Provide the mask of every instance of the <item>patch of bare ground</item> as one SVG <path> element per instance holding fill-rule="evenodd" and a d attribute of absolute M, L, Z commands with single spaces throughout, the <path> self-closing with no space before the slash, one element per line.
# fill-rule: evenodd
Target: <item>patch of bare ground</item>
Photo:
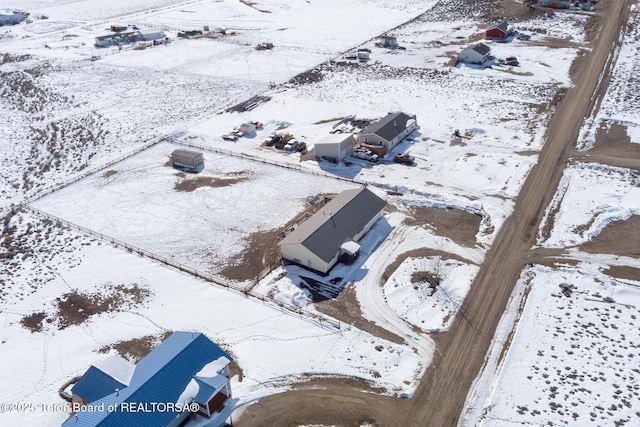
<path fill-rule="evenodd" d="M 640 269 L 627 266 L 609 266 L 607 270 L 606 269 L 606 274 L 615 278 L 629 280 L 640 281 Z"/>
<path fill-rule="evenodd" d="M 42 331 L 43 321 L 57 324 L 57 328 L 61 330 L 73 325 L 80 325 L 93 316 L 109 312 L 114 312 L 132 309 L 145 302 L 151 293 L 149 290 L 134 283 L 128 286 L 107 284 L 103 286 L 101 290 L 94 293 L 85 293 L 74 290 L 63 295 L 55 300 L 55 313 L 51 315 L 45 315 L 41 312 L 34 313 L 24 317 L 21 321 L 22 325 L 34 332 Z"/>
<path fill-rule="evenodd" d="M 368 392 L 378 393 L 382 393 L 386 391 L 384 388 L 371 386 L 372 384 L 363 379 L 352 377 L 331 376 L 327 377 L 320 377 L 313 375 L 307 375 L 307 379 L 302 382 L 294 384 L 293 388 L 298 390 L 311 389 L 324 389 L 339 386 L 344 386 Z"/>
<path fill-rule="evenodd" d="M 43 329 L 43 322 L 47 316 L 45 312 L 37 312 L 30 315 L 23 317 L 20 322 L 22 326 L 28 329 L 33 333 L 37 332 L 41 332 Z"/>
<path fill-rule="evenodd" d="M 343 323 L 348 324 L 379 337 L 395 343 L 401 344 L 405 341 L 400 337 L 379 326 L 375 323 L 368 320 L 363 316 L 355 292 L 355 286 L 351 283 L 344 288 L 337 298 L 323 301 L 314 304 L 315 309 L 336 319 Z"/>
<path fill-rule="evenodd" d="M 261 95 L 257 95 L 249 99 L 239 103 L 227 109 L 226 112 L 244 112 L 252 110 L 261 104 L 270 101 L 272 97 Z"/>
<path fill-rule="evenodd" d="M 454 254 L 429 248 L 419 248 L 404 253 L 399 256 L 391 263 L 387 267 L 383 273 L 381 278 L 382 282 L 386 282 L 402 263 L 408 258 L 424 258 L 438 256 L 445 259 L 453 259 L 461 262 L 468 263 L 469 261 Z"/>
<path fill-rule="evenodd" d="M 348 117 L 346 116 L 344 117 L 338 117 L 329 119 L 325 119 L 315 122 L 316 125 L 329 123 L 334 122 L 342 121 L 346 119 Z"/>
<path fill-rule="evenodd" d="M 279 265 L 281 258 L 279 248 L 277 245 L 278 239 L 282 234 L 282 230 L 271 230 L 267 231 L 260 231 L 252 233 L 245 241 L 243 245 L 245 249 L 234 257 L 226 260 L 225 266 L 220 273 L 228 279 L 241 282 L 249 280 L 258 279 L 261 272 L 272 269 Z"/>
<path fill-rule="evenodd" d="M 601 18 L 598 14 L 593 14 L 588 20 L 585 27 L 585 39 L 589 42 L 593 41 L 599 30 L 601 25 Z M 605 0 L 597 7 L 602 7 L 609 1 Z"/>
<path fill-rule="evenodd" d="M 226 178 L 207 176 L 199 176 L 194 178 L 185 178 L 181 181 L 175 183 L 174 190 L 181 192 L 192 192 L 199 188 L 207 187 L 214 188 L 218 188 L 230 186 L 248 180 L 248 177 L 242 177 Z"/>
<path fill-rule="evenodd" d="M 97 352 L 106 353 L 113 349 L 121 356 L 126 359 L 136 363 L 144 357 L 151 351 L 170 336 L 173 331 L 166 331 L 155 335 L 148 335 L 141 337 L 117 342 L 113 344 L 101 347 Z"/>
<path fill-rule="evenodd" d="M 448 237 L 458 244 L 469 247 L 475 246 L 476 242 L 476 236 L 479 230 L 482 218 L 478 215 L 458 209 L 448 209 L 418 206 L 410 206 L 409 210 L 411 217 L 404 220 L 405 224 L 412 226 L 425 226 L 432 230 L 437 234 L 444 237 Z"/>
<path fill-rule="evenodd" d="M 596 236 L 590 241 L 581 245 L 580 249 L 586 252 L 593 253 L 613 253 L 620 255 L 635 257 L 640 257 L 640 215 L 633 215 L 628 219 L 610 223 Z"/>
<path fill-rule="evenodd" d="M 329 195 L 319 196 L 315 204 L 308 204 L 306 208 L 295 218 L 291 220 L 281 228 L 273 230 L 253 232 L 245 241 L 244 250 L 233 257 L 228 258 L 225 262 L 225 266 L 221 271 L 222 275 L 230 280 L 243 281 L 255 279 L 259 279 L 262 273 L 272 270 L 281 264 L 281 255 L 280 250 L 277 244 L 284 236 L 287 230 L 291 229 L 317 211 L 331 199 Z"/>
<path fill-rule="evenodd" d="M 117 174 L 119 172 L 115 170 L 107 170 L 109 171 L 105 171 L 102 175 L 103 178 L 108 178 Z"/>

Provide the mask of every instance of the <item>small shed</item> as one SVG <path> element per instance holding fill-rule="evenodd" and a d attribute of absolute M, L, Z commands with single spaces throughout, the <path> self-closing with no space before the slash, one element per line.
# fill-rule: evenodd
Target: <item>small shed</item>
<path fill-rule="evenodd" d="M 256 125 L 250 122 L 245 122 L 238 128 L 239 132 L 240 132 L 244 135 L 250 135 L 255 133 L 256 131 Z"/>
<path fill-rule="evenodd" d="M 125 31 L 129 28 L 128 27 L 127 25 L 116 24 L 112 24 L 111 26 L 110 24 L 110 30 L 114 32 L 120 32 Z"/>
<path fill-rule="evenodd" d="M 377 44 L 381 47 L 387 48 L 391 48 L 392 49 L 398 47 L 398 45 L 396 37 L 388 35 L 384 35 L 379 37 L 378 42 Z"/>
<path fill-rule="evenodd" d="M 172 152 L 171 157 L 172 166 L 177 169 L 184 171 L 191 172 L 201 172 L 204 168 L 204 158 L 203 153 L 181 149 L 177 149 Z"/>
<path fill-rule="evenodd" d="M 459 57 L 460 61 L 470 64 L 482 64 L 489 59 L 491 55 L 491 51 L 489 47 L 483 43 L 479 43 L 472 46 L 468 47 L 464 49 L 460 52 Z"/>
<path fill-rule="evenodd" d="M 314 144 L 314 153 L 315 157 L 325 157 L 340 160 L 352 153 L 354 144 L 354 137 L 350 134 L 332 134 L 324 137 Z"/>
<path fill-rule="evenodd" d="M 508 22 L 505 21 L 491 28 L 486 31 L 486 39 L 499 40 L 506 40 L 509 36 L 513 35 L 513 28 L 509 28 Z"/>

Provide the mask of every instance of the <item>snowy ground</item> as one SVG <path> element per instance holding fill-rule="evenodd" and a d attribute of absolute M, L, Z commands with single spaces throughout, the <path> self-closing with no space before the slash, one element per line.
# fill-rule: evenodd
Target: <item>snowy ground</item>
<path fill-rule="evenodd" d="M 640 70 L 640 50 L 638 42 L 640 41 L 639 13 L 640 9 L 637 3 L 632 6 L 628 25 L 621 48 L 618 53 L 617 62 L 607 91 L 602 101 L 601 107 L 595 116 L 586 121 L 582 129 L 582 139 L 577 142 L 578 149 L 589 150 L 596 142 L 596 134 L 599 129 L 607 129 L 613 124 L 624 126 L 631 143 L 640 143 L 640 96 L 637 91 L 637 77 Z"/>
<path fill-rule="evenodd" d="M 53 4 L 44 0 L 6 1 L 3 5 L 50 17 L 0 30 L 0 71 L 0 144 L 2 233 L 1 313 L 3 402 L 61 403 L 56 389 L 106 355 L 97 350 L 124 340 L 181 329 L 202 331 L 231 352 L 244 373 L 231 384 L 241 404 L 284 389 L 307 373 L 361 377 L 390 394 L 412 394 L 434 350 L 432 339 L 415 329 L 446 328 L 502 222 L 509 215 L 522 182 L 535 162 L 556 89 L 569 86 L 569 65 L 584 43 L 581 26 L 586 17 L 563 14 L 523 24 L 523 29 L 539 34 L 548 26 L 575 43 L 568 49 L 522 43 L 490 44 L 496 57 L 517 56 L 522 67 L 453 67 L 450 60 L 482 30 L 476 21 L 445 23 L 430 15 L 394 32 L 405 51 L 375 48 L 374 37 L 432 7 L 433 1 L 388 2 L 377 0 L 310 2 L 257 1 L 251 6 L 235 1 L 78 1 Z M 130 253 L 109 246 L 11 207 L 158 140 L 190 142 L 242 153 L 327 175 L 384 185 L 396 192 L 385 196 L 393 206 L 455 207 L 483 216 L 475 248 L 466 248 L 422 228 L 404 226 L 402 213 L 389 213 L 364 240 L 363 256 L 357 265 L 335 269 L 343 284 L 353 281 L 364 316 L 405 339 L 405 345 L 393 344 L 344 324 L 340 332 L 235 294 L 218 289 Z M 104 233 L 193 263 L 192 246 L 184 246 L 184 234 L 168 237 L 187 223 L 187 238 L 197 236 L 195 263 L 203 262 L 205 245 L 218 258 L 242 249 L 243 227 L 269 229 L 290 219 L 307 197 L 321 191 L 336 191 L 353 184 L 207 152 L 205 177 L 216 179 L 235 174 L 245 180 L 220 188 L 202 187 L 190 193 L 172 189 L 184 179 L 164 164 L 173 145 L 161 143 L 35 202 L 35 207 Z M 416 114 L 422 128 L 396 150 L 410 150 L 417 160 L 414 168 L 390 163 L 387 159 L 374 166 L 355 160 L 350 166 L 319 163 L 259 146 L 266 135 L 282 125 L 311 146 L 342 116 L 376 119 L 394 109 Z M 143 51 L 93 48 L 93 40 L 113 23 L 160 27 L 170 36 L 183 29 L 223 26 L 237 33 L 223 39 L 179 40 Z M 412 270 L 445 273 L 432 312 L 421 306 L 401 307 L 412 290 L 403 284 Z M 98 299 L 102 292 L 123 303 L 74 323 L 60 313 L 65 299 L 72 292 Z M 285 278 L 278 269 L 256 287 L 285 302 L 308 303 L 308 294 L 296 285 L 300 273 L 289 269 Z M 366 66 L 323 64 L 311 74 L 322 78 L 309 84 L 281 83 L 358 45 L 372 48 L 372 58 Z M 462 262 L 409 258 L 382 288 L 378 280 L 389 262 L 408 251 L 424 247 L 455 254 Z M 65 414 L 1 412 L 0 424 L 59 425 Z M 267 125 L 254 137 L 224 143 L 221 136 L 248 119 Z M 231 113 L 225 109 L 258 94 L 272 98 L 250 111 Z M 142 301 L 133 308 L 122 300 L 136 290 Z M 254 45 L 267 40 L 277 45 L 273 51 L 256 51 Z M 218 210 L 232 199 L 236 210 Z M 354 15 L 368 25 L 352 25 Z M 287 215 L 270 215 L 276 208 Z M 457 128 L 463 137 L 451 138 Z"/>
<path fill-rule="evenodd" d="M 634 215 L 640 215 L 640 178 L 636 171 L 596 164 L 577 163 L 566 168 L 558 190 L 548 208 L 539 233 L 538 244 L 548 247 L 568 247 L 587 242 L 600 233 L 602 229 L 612 222 L 625 220 Z M 550 232 L 546 231 L 546 227 L 551 227 Z"/>
<path fill-rule="evenodd" d="M 634 425 L 640 415 L 640 374 L 636 361 L 640 354 L 640 334 L 637 327 L 638 308 L 640 304 L 640 282 L 617 280 L 600 272 L 594 264 L 581 264 L 576 267 L 560 267 L 556 269 L 534 265 L 524 272 L 514 294 L 524 294 L 526 304 L 515 325 L 509 321 L 501 323 L 496 340 L 506 340 L 513 329 L 509 352 L 502 358 L 499 348 L 491 353 L 487 363 L 490 368 L 478 382 L 476 406 L 468 407 L 464 417 L 466 425 L 498 426 L 533 425 Z M 514 299 L 505 316 L 513 319 L 519 311 L 520 300 Z M 562 286 L 569 286 L 570 296 L 562 294 Z M 636 269 L 640 263 L 635 259 Z"/>

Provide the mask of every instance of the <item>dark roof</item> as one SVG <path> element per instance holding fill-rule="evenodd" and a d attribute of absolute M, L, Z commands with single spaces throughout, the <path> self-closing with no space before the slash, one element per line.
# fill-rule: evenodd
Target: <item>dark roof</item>
<path fill-rule="evenodd" d="M 490 48 L 486 45 L 482 43 L 478 43 L 472 47 L 473 50 L 480 54 L 484 56 L 490 52 Z"/>
<path fill-rule="evenodd" d="M 508 22 L 505 21 L 492 28 L 493 29 L 498 29 L 505 33 L 507 33 L 508 27 Z"/>
<path fill-rule="evenodd" d="M 92 402 L 102 398 L 118 390 L 121 390 L 127 386 L 95 366 L 91 366 L 76 383 L 72 388 L 72 393 L 77 395 L 87 402 Z"/>
<path fill-rule="evenodd" d="M 159 402 L 168 403 L 176 403 L 193 377 L 208 364 L 223 357 L 231 361 L 231 357 L 201 333 L 183 332 L 175 332 L 137 364 L 128 387 L 89 404 L 96 408 L 103 403 L 105 408 L 118 406 L 124 403 L 140 405 Z M 64 423 L 63 427 L 100 426 L 165 426 L 178 415 L 178 411 L 119 411 L 105 412 L 81 412 Z"/>
<path fill-rule="evenodd" d="M 183 157 L 188 158 L 192 158 L 194 159 L 203 154 L 200 152 L 195 152 L 187 150 L 179 149 L 177 149 L 172 152 L 172 156 L 174 155 Z"/>
<path fill-rule="evenodd" d="M 363 129 L 362 134 L 368 134 L 373 133 L 381 137 L 387 141 L 391 141 L 398 135 L 408 127 L 407 124 L 410 119 L 415 120 L 415 116 L 411 116 L 402 112 L 392 112 L 383 118 L 375 122 Z"/>
<path fill-rule="evenodd" d="M 337 196 L 296 229 L 285 237 L 279 244 L 283 245 L 300 243 L 324 261 L 329 262 L 340 250 L 341 245 L 363 230 L 364 226 L 384 208 L 386 202 L 365 187 L 344 191 Z"/>

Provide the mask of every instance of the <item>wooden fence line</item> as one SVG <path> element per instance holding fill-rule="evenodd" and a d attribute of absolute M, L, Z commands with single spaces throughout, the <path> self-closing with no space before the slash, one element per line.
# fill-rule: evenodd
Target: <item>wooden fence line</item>
<path fill-rule="evenodd" d="M 216 277 L 175 261 L 104 234 L 87 228 L 63 219 L 23 203 L 21 206 L 26 209 L 37 215 L 81 232 L 85 234 L 107 242 L 155 261 L 159 262 L 223 288 L 227 290 L 233 290 L 249 297 L 260 300 L 264 303 L 273 303 L 283 309 L 295 314 L 317 321 L 323 326 L 329 326 L 341 331 L 341 323 L 333 319 L 309 311 L 295 305 L 280 301 L 275 300 L 268 296 L 232 282 Z M 256 286 L 257 282 L 252 284 L 251 287 Z"/>

